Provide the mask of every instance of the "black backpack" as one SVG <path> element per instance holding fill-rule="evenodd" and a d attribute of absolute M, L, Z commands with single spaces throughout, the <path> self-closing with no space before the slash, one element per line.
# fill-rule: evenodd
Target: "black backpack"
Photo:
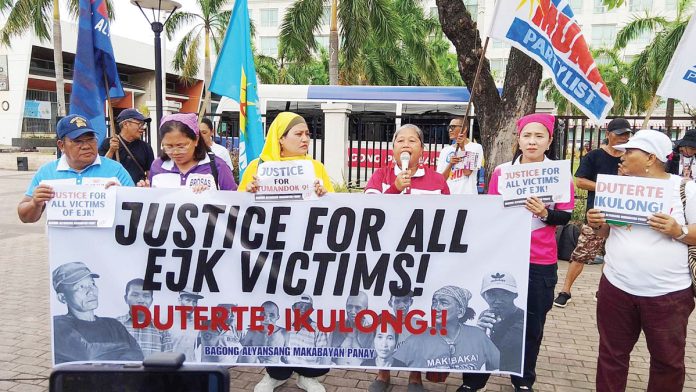
<path fill-rule="evenodd" d="M 571 255 L 577 244 L 580 233 L 580 228 L 576 225 L 572 223 L 569 223 L 564 226 L 558 226 L 556 230 L 557 254 L 557 258 L 561 260 L 570 260 Z"/>

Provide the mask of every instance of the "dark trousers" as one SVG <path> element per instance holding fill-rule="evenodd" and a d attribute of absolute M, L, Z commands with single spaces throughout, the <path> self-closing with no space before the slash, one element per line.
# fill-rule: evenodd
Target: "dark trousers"
<path fill-rule="evenodd" d="M 291 377 L 293 372 L 295 372 L 302 376 L 307 377 L 314 378 L 319 377 L 328 373 L 330 369 L 305 368 L 299 367 L 266 367 L 266 371 L 271 378 L 278 380 L 285 380 Z"/>
<path fill-rule="evenodd" d="M 536 379 L 536 363 L 543 337 L 543 332 L 547 314 L 552 307 L 555 287 L 558 280 L 557 273 L 557 265 L 544 265 L 530 264 L 527 306 L 527 319 L 525 339 L 524 364 L 523 377 L 511 376 L 512 384 L 516 386 L 532 386 Z M 463 373 L 463 384 L 473 389 L 480 389 L 484 388 L 489 378 L 489 374 L 471 374 Z"/>
<path fill-rule="evenodd" d="M 642 330 L 645 335 L 647 345 L 650 355 L 650 368 L 647 392 L 663 392 L 682 391 L 685 379 L 685 348 L 688 318 L 694 308 L 693 291 L 689 288 L 656 297 L 642 297 L 629 294 L 611 284 L 606 278 L 602 276 L 599 287 L 597 310 L 597 324 L 600 338 L 596 380 L 596 391 L 601 392 L 626 391 L 630 354 Z"/>

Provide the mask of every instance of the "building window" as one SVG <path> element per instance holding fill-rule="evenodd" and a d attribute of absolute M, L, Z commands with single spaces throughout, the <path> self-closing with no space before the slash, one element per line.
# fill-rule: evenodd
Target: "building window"
<path fill-rule="evenodd" d="M 507 58 L 503 59 L 494 59 L 490 60 L 491 71 L 496 82 L 500 82 L 504 81 L 508 60 Z"/>
<path fill-rule="evenodd" d="M 577 14 L 582 12 L 583 8 L 583 1 L 581 0 L 571 0 L 569 3 L 574 14 Z"/>
<path fill-rule="evenodd" d="M 592 46 L 595 48 L 607 47 L 611 47 L 614 45 L 616 37 L 616 25 L 592 25 Z"/>
<path fill-rule="evenodd" d="M 651 31 L 645 31 L 642 33 L 634 40 L 631 42 L 634 43 L 640 46 L 645 46 L 651 42 L 653 38 L 653 35 Z"/>
<path fill-rule="evenodd" d="M 475 22 L 477 21 L 478 11 L 478 0 L 464 0 L 464 4 L 466 8 L 471 15 L 473 21 Z"/>
<path fill-rule="evenodd" d="M 603 0 L 594 0 L 594 6 L 593 10 L 595 14 L 600 14 L 605 13 L 608 11 L 608 7 L 604 4 Z"/>
<path fill-rule="evenodd" d="M 271 57 L 277 57 L 278 51 L 278 37 L 260 37 L 259 42 L 260 50 L 263 55 Z"/>
<path fill-rule="evenodd" d="M 328 26 L 330 25 L 331 17 L 331 6 L 323 6 L 322 15 L 322 25 Z"/>
<path fill-rule="evenodd" d="M 438 7 L 430 7 L 429 14 L 430 17 L 433 18 L 439 19 L 439 14 Z"/>
<path fill-rule="evenodd" d="M 507 49 L 511 46 L 503 41 L 496 39 L 492 39 L 492 47 L 495 49 Z"/>
<path fill-rule="evenodd" d="M 319 46 L 320 47 L 326 49 L 328 52 L 329 44 L 329 36 L 325 35 L 319 35 L 321 36 L 316 36 L 316 41 Z"/>
<path fill-rule="evenodd" d="M 278 8 L 269 8 L 267 9 L 260 9 L 259 13 L 260 15 L 260 19 L 261 27 L 276 27 L 278 24 Z"/>
<path fill-rule="evenodd" d="M 632 12 L 637 12 L 650 11 L 652 8 L 652 0 L 631 0 L 629 4 L 629 10 Z"/>

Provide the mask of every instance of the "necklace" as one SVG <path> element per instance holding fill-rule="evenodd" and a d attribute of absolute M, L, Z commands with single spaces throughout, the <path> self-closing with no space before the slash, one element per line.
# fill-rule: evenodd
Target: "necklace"
<path fill-rule="evenodd" d="M 440 336 L 447 345 L 448 345 L 449 349 L 449 353 L 450 355 L 454 355 L 456 351 L 456 347 L 455 343 L 461 331 L 462 327 L 460 325 L 457 332 L 451 342 L 447 340 L 445 336 Z"/>

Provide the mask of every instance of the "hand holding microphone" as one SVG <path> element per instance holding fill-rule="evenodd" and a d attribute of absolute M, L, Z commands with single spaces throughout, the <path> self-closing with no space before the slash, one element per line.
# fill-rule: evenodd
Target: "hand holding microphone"
<path fill-rule="evenodd" d="M 408 151 L 403 151 L 400 155 L 401 168 L 402 170 L 396 178 L 395 185 L 398 190 L 403 192 L 404 190 L 408 191 L 411 183 L 411 173 L 409 169 L 409 164 L 411 155 Z"/>

